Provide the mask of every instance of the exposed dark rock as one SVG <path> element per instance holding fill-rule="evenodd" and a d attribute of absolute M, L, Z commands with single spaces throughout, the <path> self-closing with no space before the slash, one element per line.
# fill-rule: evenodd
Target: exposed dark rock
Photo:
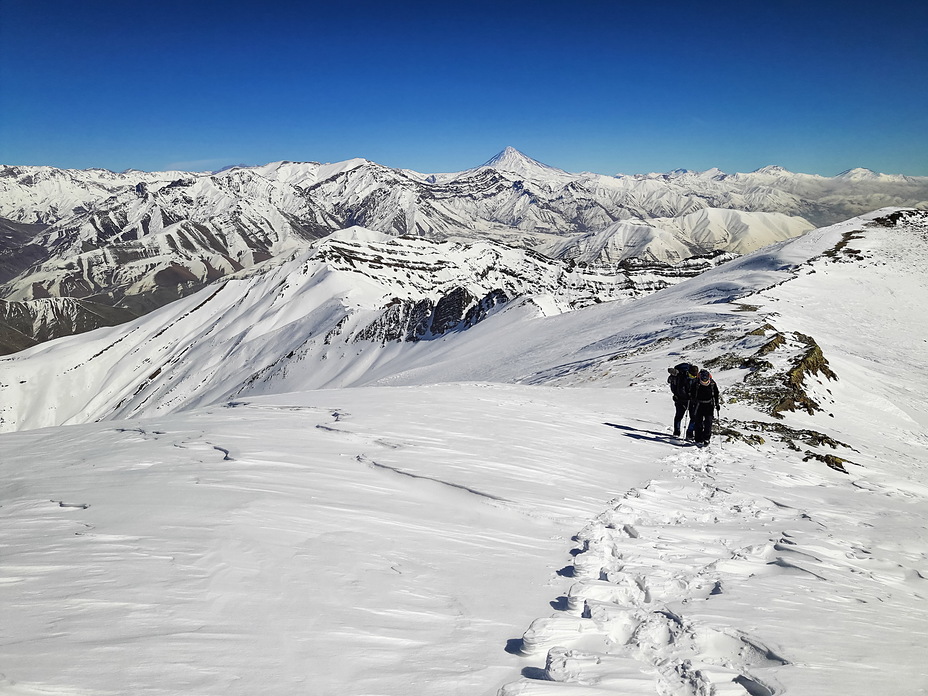
<path fill-rule="evenodd" d="M 853 462 L 830 454 L 820 454 L 808 451 L 802 461 L 808 461 L 813 459 L 824 463 L 830 468 L 845 474 L 849 473 L 844 465 L 847 464 L 859 466 Z"/>
<path fill-rule="evenodd" d="M 796 332 L 785 334 L 777 331 L 773 337 L 749 356 L 741 356 L 735 353 L 726 353 L 706 362 L 708 369 L 746 369 L 751 371 L 744 377 L 743 383 L 735 385 L 726 390 L 726 397 L 731 401 L 747 401 L 757 404 L 773 417 L 782 418 L 783 412 L 803 410 L 812 415 L 822 410 L 820 404 L 806 392 L 806 377 L 818 374 L 830 380 L 837 380 L 838 376 L 831 369 L 821 349 L 812 337 Z M 792 353 L 785 371 L 777 371 L 773 360 L 767 356 L 780 355 L 778 362 L 783 360 L 782 352 Z M 752 335 L 765 335 L 766 330 L 759 334 L 755 331 Z"/>
<path fill-rule="evenodd" d="M 853 449 L 848 445 L 836 440 L 825 434 L 812 430 L 791 428 L 781 423 L 773 423 L 757 421 L 740 421 L 727 419 L 719 422 L 718 435 L 729 441 L 741 441 L 756 446 L 764 445 L 767 439 L 786 444 L 792 451 L 803 452 L 798 443 L 808 446 Z M 805 449 L 803 461 L 815 460 L 826 464 L 829 468 L 847 474 L 846 464 L 860 466 L 847 459 L 828 453 L 818 453 Z"/>
<path fill-rule="evenodd" d="M 383 343 L 394 341 L 412 342 L 434 338 L 454 330 L 467 328 L 483 320 L 494 307 L 509 300 L 502 290 L 493 290 L 482 298 L 478 298 L 464 288 L 459 287 L 446 294 L 436 302 L 428 299 L 413 301 L 394 298 L 384 309 L 380 317 L 358 333 L 354 340 L 377 341 Z"/>
<path fill-rule="evenodd" d="M 106 326 L 114 326 L 139 316 L 130 310 L 72 298 L 48 298 L 23 302 L 8 302 L 0 300 L 0 354 L 8 354 L 54 338 L 81 333 Z"/>
<path fill-rule="evenodd" d="M 865 258 L 858 249 L 849 248 L 849 245 L 852 241 L 862 239 L 865 232 L 857 230 L 844 233 L 840 241 L 831 249 L 826 251 L 821 255 L 836 261 L 850 262 L 851 261 L 861 261 Z"/>
<path fill-rule="evenodd" d="M 894 212 L 882 217 L 873 219 L 873 223 L 885 227 L 895 227 L 901 223 L 906 224 L 914 221 L 919 222 L 928 222 L 928 210 L 920 209 L 903 209 Z"/>

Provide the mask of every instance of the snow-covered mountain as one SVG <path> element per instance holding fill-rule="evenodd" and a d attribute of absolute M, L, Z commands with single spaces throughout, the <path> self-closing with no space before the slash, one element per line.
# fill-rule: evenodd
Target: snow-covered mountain
<path fill-rule="evenodd" d="M 55 380 L 38 412 L 24 416 L 0 405 L 0 429 L 43 427 L 99 418 L 121 417 L 204 399 L 211 401 L 219 390 L 232 394 L 268 390 L 274 384 L 297 381 L 312 387 L 342 385 L 365 377 L 357 365 L 382 362 L 398 345 L 443 342 L 447 336 L 460 333 L 500 312 L 508 316 L 555 315 L 599 303 L 630 300 L 694 276 L 733 257 L 722 255 L 693 259 L 664 275 L 662 267 L 645 264 L 606 273 L 490 242 L 439 242 L 416 238 L 396 238 L 358 227 L 335 233 L 283 265 L 246 271 L 118 329 L 73 337 L 37 349 L 46 358 L 0 362 L 0 375 L 6 366 L 20 375 L 9 388 L 24 395 L 47 377 Z"/>
<path fill-rule="evenodd" d="M 627 262 L 651 262 L 665 266 L 676 264 L 696 256 L 708 255 L 721 250 L 735 254 L 747 253 L 761 247 L 801 235 L 810 229 L 808 222 L 801 218 L 775 213 L 756 213 L 719 209 L 704 209 L 678 217 L 643 220 L 625 220 L 616 222 L 597 232 L 546 241 L 538 245 L 537 250 L 556 258 L 567 258 L 598 265 Z"/>
<path fill-rule="evenodd" d="M 488 167 L 503 172 L 520 175 L 530 180 L 559 179 L 572 179 L 576 177 L 565 171 L 540 162 L 509 146 L 486 162 L 481 167 Z"/>
<path fill-rule="evenodd" d="M 63 336 L 81 333 L 105 326 L 113 326 L 133 319 L 137 316 L 126 309 L 93 303 L 68 297 L 17 302 L 0 301 L 0 354 L 12 353 L 42 342 Z"/>
<path fill-rule="evenodd" d="M 337 234 L 275 272 L 246 272 L 124 325 L 48 342 L 0 360 L 0 400 L 6 433 L 0 436 L 4 619 L 0 624 L 0 690 L 11 693 L 274 693 L 559 696 L 609 693 L 734 696 L 917 692 L 924 679 L 928 581 L 928 414 L 925 347 L 928 325 L 913 320 L 928 298 L 928 215 L 885 210 L 779 242 L 642 297 L 626 296 L 594 273 L 496 244 L 402 240 L 359 229 Z M 710 368 L 724 393 L 720 427 L 709 448 L 696 450 L 671 437 L 667 368 L 685 359 Z"/>
<path fill-rule="evenodd" d="M 358 386 L 381 380 L 418 384 L 403 377 L 413 362 L 429 375 L 426 381 L 484 378 L 499 381 L 551 381 L 562 369 L 564 351 L 578 350 L 564 376 L 598 369 L 615 355 L 660 341 L 669 333 L 690 336 L 694 325 L 708 329 L 720 318 L 687 319 L 695 301 L 731 302 L 790 277 L 776 257 L 800 251 L 811 259 L 811 245 L 823 246 L 816 254 L 858 254 L 847 245 L 846 229 L 867 224 L 856 219 L 722 264 L 728 257 L 657 284 L 654 271 L 643 265 L 639 274 L 617 277 L 493 243 L 440 242 L 394 237 L 357 227 L 331 235 L 313 249 L 272 270 L 245 272 L 125 325 L 41 345 L 0 362 L 0 384 L 5 385 L 0 428 L 14 430 L 156 414 L 279 389 L 280 384 L 307 389 Z M 469 337 L 480 335 L 485 323 L 518 335 L 524 323 L 563 315 L 563 323 L 592 324 L 592 329 L 571 329 L 544 339 L 539 347 L 548 358 L 532 355 L 525 338 L 513 344 L 520 356 L 504 356 L 495 344 L 486 355 Z M 589 335 L 617 323 L 627 326 L 628 336 L 594 340 Z M 45 394 L 38 411 L 20 411 L 23 405 L 36 406 L 28 396 L 38 390 Z M 758 324 L 726 318 L 723 323 L 734 323 L 769 332 Z M 635 324 L 635 316 L 645 313 L 647 326 Z M 449 363 L 444 355 L 468 347 Z M 793 350 L 807 353 L 808 345 L 799 341 Z M 662 314 L 652 307 L 680 306 Z M 732 359 L 713 354 L 721 365 Z M 673 301 L 675 290 L 685 294 Z M 43 386 L 52 379 L 55 389 Z"/>
<path fill-rule="evenodd" d="M 830 222 L 886 205 L 928 205 L 928 179 L 851 172 L 832 178 L 793 174 L 772 166 L 750 174 L 675 172 L 663 175 L 609 176 L 561 171 L 508 148 L 482 166 L 461 172 L 431 175 L 393 169 L 360 158 L 333 164 L 279 162 L 257 167 L 233 167 L 216 173 L 75 171 L 41 167 L 0 167 L 0 217 L 9 220 L 0 252 L 0 298 L 15 302 L 72 297 L 94 305 L 119 306 L 137 315 L 191 293 L 223 276 L 307 249 L 314 241 L 340 229 L 359 226 L 396 236 L 494 241 L 588 264 L 607 265 L 629 260 L 673 265 L 691 256 L 721 252 L 744 253 L 812 228 L 808 221 Z"/>

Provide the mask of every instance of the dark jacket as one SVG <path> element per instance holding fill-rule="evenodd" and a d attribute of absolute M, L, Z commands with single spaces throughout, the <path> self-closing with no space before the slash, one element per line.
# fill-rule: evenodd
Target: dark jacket
<path fill-rule="evenodd" d="M 720 407 L 720 393 L 717 385 L 713 379 L 706 385 L 701 384 L 697 378 L 692 385 L 688 396 L 695 406 L 699 407 L 705 404 L 711 404 L 717 411 Z"/>

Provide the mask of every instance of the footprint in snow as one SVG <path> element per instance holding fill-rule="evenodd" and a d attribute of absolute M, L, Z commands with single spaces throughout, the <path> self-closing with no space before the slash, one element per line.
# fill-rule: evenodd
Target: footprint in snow
<path fill-rule="evenodd" d="M 66 503 L 62 501 L 58 500 L 52 500 L 49 502 L 57 503 L 59 508 L 89 509 L 90 505 L 89 504 L 77 503 Z"/>

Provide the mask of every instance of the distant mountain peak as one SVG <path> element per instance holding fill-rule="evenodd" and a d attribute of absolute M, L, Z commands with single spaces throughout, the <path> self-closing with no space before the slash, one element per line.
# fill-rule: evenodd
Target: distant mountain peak
<path fill-rule="evenodd" d="M 753 172 L 755 174 L 768 174 L 773 175 L 788 174 L 793 173 L 781 166 L 777 165 L 769 165 L 758 169 Z"/>
<path fill-rule="evenodd" d="M 686 178 L 713 179 L 720 180 L 728 175 L 718 168 L 713 168 L 703 171 L 699 171 L 683 168 L 678 168 L 659 176 L 667 180 Z"/>
<path fill-rule="evenodd" d="M 497 154 L 481 166 L 514 173 L 523 174 L 534 172 L 559 173 L 567 173 L 562 170 L 543 163 L 530 157 L 513 147 L 507 146 L 504 150 Z"/>
<path fill-rule="evenodd" d="M 863 179 L 875 179 L 880 178 L 881 175 L 874 171 L 867 168 L 858 167 L 846 170 L 837 175 L 836 178 L 849 179 L 854 179 L 858 180 Z"/>
<path fill-rule="evenodd" d="M 214 170 L 211 174 L 217 174 L 236 169 L 254 168 L 254 165 L 240 163 L 236 164 L 227 165 L 219 169 Z"/>

